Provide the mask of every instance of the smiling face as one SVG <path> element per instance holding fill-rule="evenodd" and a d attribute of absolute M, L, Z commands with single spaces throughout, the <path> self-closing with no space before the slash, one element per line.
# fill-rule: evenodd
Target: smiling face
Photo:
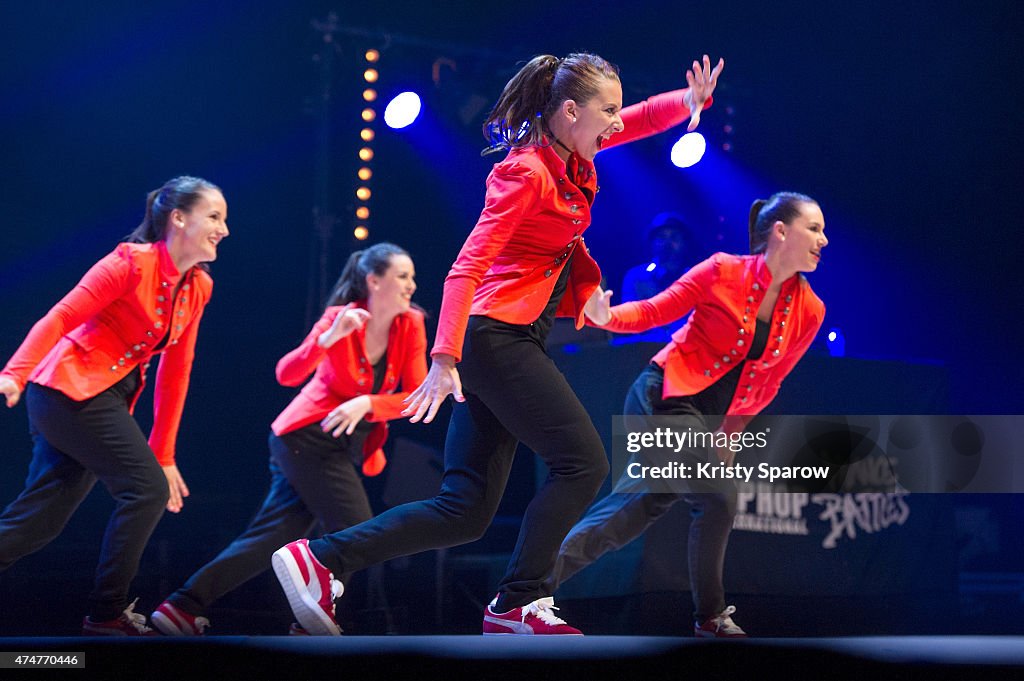
<path fill-rule="evenodd" d="M 562 105 L 559 112 L 565 132 L 558 137 L 582 158 L 591 161 L 612 134 L 623 131 L 624 127 L 620 114 L 622 107 L 622 88 L 617 78 L 601 78 L 597 91 L 584 105 L 572 100 L 566 100 Z"/>
<path fill-rule="evenodd" d="M 221 192 L 214 190 L 201 191 L 193 206 L 186 211 L 177 209 L 170 214 L 169 240 L 172 244 L 171 249 L 179 269 L 183 271 L 198 263 L 216 261 L 218 243 L 229 234 L 227 223 L 227 204 Z"/>
<path fill-rule="evenodd" d="M 825 224 L 821 209 L 816 203 L 800 203 L 799 214 L 788 223 L 776 222 L 774 233 L 779 258 L 782 265 L 787 269 L 799 272 L 813 272 L 817 267 L 821 259 L 822 250 L 829 244 L 824 234 Z"/>
<path fill-rule="evenodd" d="M 409 256 L 402 254 L 395 254 L 390 257 L 388 267 L 382 275 L 372 273 L 367 275 L 367 280 L 369 295 L 369 304 L 375 308 L 392 310 L 398 313 L 409 311 L 412 296 L 416 290 L 414 263 Z"/>

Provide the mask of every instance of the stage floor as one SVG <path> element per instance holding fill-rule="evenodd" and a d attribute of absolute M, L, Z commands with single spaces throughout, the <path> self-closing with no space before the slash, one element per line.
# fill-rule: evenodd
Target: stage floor
<path fill-rule="evenodd" d="M 728 641 L 664 637 L 599 636 L 550 638 L 515 636 L 488 637 L 460 636 L 237 637 L 114 639 L 78 637 L 54 638 L 0 638 L 0 657 L 10 653 L 77 653 L 83 655 L 86 677 L 165 679 L 199 678 L 308 679 L 320 677 L 360 679 L 535 679 L 553 678 L 588 681 L 587 677 L 635 679 L 729 678 L 845 679 L 860 681 L 883 678 L 914 679 L 959 678 L 1024 679 L 1024 637 L 964 636 L 813 638 Z"/>

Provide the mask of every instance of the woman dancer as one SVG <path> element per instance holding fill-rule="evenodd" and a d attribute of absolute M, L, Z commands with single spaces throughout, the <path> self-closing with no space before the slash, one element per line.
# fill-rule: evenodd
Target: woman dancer
<path fill-rule="evenodd" d="M 325 311 L 300 346 L 284 356 L 277 365 L 277 378 L 282 385 L 298 386 L 313 373 L 313 377 L 273 423 L 269 440 L 271 487 L 258 512 L 243 533 L 159 606 L 152 616 L 153 625 L 166 635 L 201 635 L 208 625 L 207 609 L 217 599 L 266 569 L 272 552 L 283 544 L 309 534 L 317 523 L 327 532 L 337 532 L 374 516 L 355 466 L 361 465 L 364 475 L 378 475 L 386 464 L 381 448 L 387 435 L 387 420 L 399 418 L 407 393 L 420 384 L 426 373 L 426 336 L 422 312 L 412 307 L 411 298 L 416 289 L 414 265 L 407 252 L 391 243 L 380 243 L 350 256 Z M 293 625 L 293 633 L 305 633 Z"/>
<path fill-rule="evenodd" d="M 148 195 L 144 220 L 132 234 L 88 271 L 81 281 L 36 324 L 0 374 L 0 391 L 11 408 L 25 391 L 34 449 L 25 490 L 0 514 L 0 571 L 51 542 L 60 532 L 97 480 L 101 481 L 117 502 L 105 533 L 82 632 L 91 635 L 137 636 L 154 634 L 127 596 L 144 548 L 164 509 L 177 513 L 189 491 L 175 463 L 175 442 L 190 376 L 199 321 L 212 292 L 212 280 L 202 264 L 216 260 L 219 242 L 228 235 L 226 202 L 219 188 L 203 179 L 179 176 Z M 161 353 L 155 384 L 153 427 L 148 441 L 131 415 L 151 360 Z"/>
<path fill-rule="evenodd" d="M 580 634 L 553 613 L 553 602 L 543 586 L 563 537 L 597 493 L 608 468 L 600 438 L 574 392 L 545 352 L 545 339 L 555 316 L 571 316 L 581 326 L 584 306 L 600 281 L 600 270 L 581 243 L 598 185 L 593 160 L 600 149 L 654 134 L 689 119 L 693 130 L 716 85 L 723 62 L 712 68 L 708 57 L 686 74 L 689 89 L 661 94 L 623 110 L 618 71 L 604 59 L 590 54 L 572 54 L 563 59 L 546 55 L 533 58 L 509 81 L 484 126 L 493 147 L 510 149 L 489 175 L 484 210 L 446 279 L 432 366 L 423 384 L 408 398 L 412 422 L 432 420 L 445 397 L 454 393 L 455 401 L 447 438 L 442 489 L 433 499 L 397 507 L 368 522 L 312 542 L 296 541 L 275 552 L 273 565 L 298 619 L 313 634 L 337 634 L 331 590 L 332 574 L 351 572 L 397 556 L 474 541 L 485 532 L 498 506 L 519 440 L 543 458 L 551 472 L 525 512 L 518 540 L 497 595 L 484 614 L 483 631 L 488 634 Z"/>
<path fill-rule="evenodd" d="M 824 306 L 802 274 L 815 271 L 827 241 L 822 211 L 814 200 L 802 194 L 783 192 L 753 203 L 749 220 L 751 256 L 737 256 L 718 253 L 691 269 L 664 291 L 647 300 L 609 307 L 611 292 L 596 292 L 585 312 L 595 324 L 615 332 L 640 332 L 677 320 L 694 311 L 687 323 L 641 372 L 626 397 L 625 415 L 674 416 L 677 430 L 741 432 L 747 423 L 771 402 L 783 381 L 807 350 L 823 321 Z M 689 533 L 688 553 L 690 581 L 695 607 L 695 635 L 702 637 L 743 637 L 746 633 L 730 619 L 735 607 L 725 605 L 722 577 L 726 546 L 736 511 L 736 489 L 731 480 L 708 485 L 692 484 L 675 492 L 652 492 L 648 483 L 632 479 L 624 473 L 609 496 L 597 503 L 564 539 L 547 589 L 554 593 L 558 585 L 606 553 L 630 543 L 680 499 L 690 504 L 693 518 Z M 696 449 L 678 454 L 693 463 L 708 462 L 718 452 Z"/>

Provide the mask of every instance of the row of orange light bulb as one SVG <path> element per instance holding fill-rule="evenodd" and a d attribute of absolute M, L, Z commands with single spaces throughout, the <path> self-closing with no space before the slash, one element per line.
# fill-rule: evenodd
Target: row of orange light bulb
<path fill-rule="evenodd" d="M 357 175 L 362 184 L 356 189 L 356 197 L 362 203 L 354 210 L 357 223 L 353 231 L 353 236 L 358 240 L 366 240 L 369 236 L 369 230 L 366 223 L 370 216 L 370 210 L 367 204 L 372 196 L 372 192 L 367 184 L 372 177 L 373 172 L 369 165 L 374 157 L 373 149 L 368 145 L 375 139 L 375 131 L 369 126 L 376 118 L 376 111 L 371 105 L 377 98 L 377 91 L 371 86 L 379 79 L 379 73 L 373 65 L 377 63 L 380 57 L 379 50 L 371 49 L 365 52 L 365 59 L 369 66 L 364 71 L 363 76 L 368 86 L 364 89 L 362 96 L 367 105 L 361 112 L 362 120 L 368 125 L 360 130 L 360 136 L 365 145 L 359 149 L 358 155 L 363 164 L 358 170 Z"/>

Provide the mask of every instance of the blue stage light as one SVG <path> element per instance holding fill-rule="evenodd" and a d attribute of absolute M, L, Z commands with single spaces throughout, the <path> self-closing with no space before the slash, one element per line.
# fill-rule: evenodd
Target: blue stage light
<path fill-rule="evenodd" d="M 706 142 L 703 136 L 697 132 L 690 132 L 683 135 L 673 146 L 671 150 L 671 162 L 678 167 L 683 168 L 691 167 L 701 160 L 706 150 Z"/>
<path fill-rule="evenodd" d="M 421 100 L 415 92 L 406 91 L 399 94 L 390 101 L 385 109 L 384 116 L 385 124 L 394 129 L 401 129 L 413 123 L 419 115 L 421 108 Z"/>

